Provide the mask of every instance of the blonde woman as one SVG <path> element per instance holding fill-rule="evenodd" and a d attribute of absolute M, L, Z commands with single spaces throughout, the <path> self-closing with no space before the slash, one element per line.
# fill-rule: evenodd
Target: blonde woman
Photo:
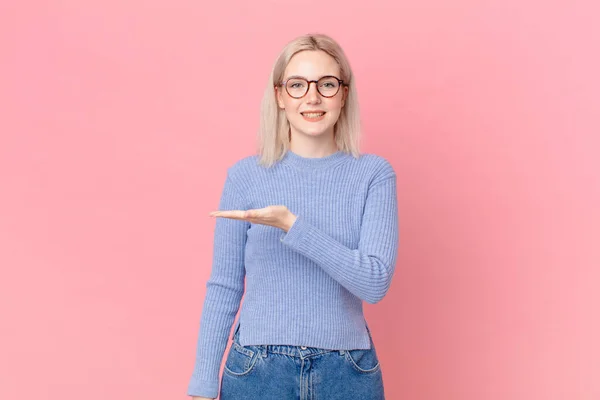
<path fill-rule="evenodd" d="M 398 243 L 398 221 L 395 171 L 386 159 L 373 154 L 360 154 L 358 148 L 360 129 L 357 95 L 350 65 L 341 47 L 329 36 L 314 34 L 299 37 L 287 44 L 274 64 L 262 104 L 258 154 L 242 158 L 228 169 L 218 210 L 210 214 L 216 218 L 213 262 L 202 313 L 195 366 L 187 393 L 195 399 L 248 400 L 339 399 L 384 400 L 383 378 L 375 347 L 363 313 L 362 301 L 378 303 L 389 289 L 395 267 Z M 219 369 L 243 294 L 244 298 L 220 382 Z"/>

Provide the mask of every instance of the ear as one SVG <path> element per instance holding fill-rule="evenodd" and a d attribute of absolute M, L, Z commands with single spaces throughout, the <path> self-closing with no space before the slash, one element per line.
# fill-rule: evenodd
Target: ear
<path fill-rule="evenodd" d="M 282 97 L 282 93 L 279 87 L 280 86 L 274 86 L 275 90 L 276 98 L 279 108 L 284 109 L 285 107 Z"/>
<path fill-rule="evenodd" d="M 343 95 L 343 97 L 341 103 L 342 107 L 346 106 L 345 105 L 348 94 L 349 91 L 348 86 L 344 86 Z"/>

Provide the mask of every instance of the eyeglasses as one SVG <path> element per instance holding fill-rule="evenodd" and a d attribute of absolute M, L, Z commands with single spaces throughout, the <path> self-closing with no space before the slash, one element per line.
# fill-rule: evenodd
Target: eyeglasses
<path fill-rule="evenodd" d="M 334 76 L 325 76 L 317 80 L 309 80 L 299 77 L 292 77 L 281 83 L 281 86 L 285 87 L 287 93 L 293 98 L 299 99 L 305 96 L 309 89 L 310 83 L 315 82 L 317 90 L 321 96 L 328 98 L 335 96 L 338 92 L 341 85 L 345 85 L 343 81 Z"/>

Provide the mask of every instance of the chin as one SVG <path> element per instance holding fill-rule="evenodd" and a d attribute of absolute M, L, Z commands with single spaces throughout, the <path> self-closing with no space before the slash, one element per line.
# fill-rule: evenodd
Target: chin
<path fill-rule="evenodd" d="M 320 130 L 318 131 L 302 131 L 305 135 L 310 136 L 320 136 L 328 134 L 326 130 Z"/>
<path fill-rule="evenodd" d="M 327 126 L 322 126 L 316 127 L 312 127 L 301 129 L 297 129 L 297 131 L 302 133 L 308 136 L 319 136 L 327 134 L 327 132 L 329 132 L 331 128 Z"/>

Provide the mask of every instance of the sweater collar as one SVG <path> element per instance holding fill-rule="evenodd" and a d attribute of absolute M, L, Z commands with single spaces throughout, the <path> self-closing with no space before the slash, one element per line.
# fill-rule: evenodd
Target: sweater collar
<path fill-rule="evenodd" d="M 280 162 L 294 167 L 301 170 L 320 170 L 326 168 L 330 168 L 338 164 L 351 156 L 350 154 L 339 150 L 327 156 L 314 158 L 301 156 L 288 149 Z"/>

